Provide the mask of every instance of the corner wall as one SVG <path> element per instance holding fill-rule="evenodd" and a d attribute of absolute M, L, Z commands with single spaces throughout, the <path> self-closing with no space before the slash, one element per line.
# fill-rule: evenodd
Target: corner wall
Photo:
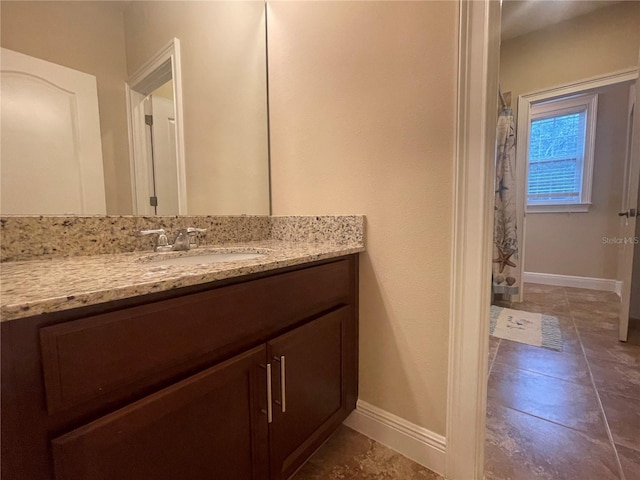
<path fill-rule="evenodd" d="M 367 215 L 367 253 L 361 255 L 360 276 L 360 400 L 442 436 L 445 432 L 447 388 L 453 182 L 458 10 L 457 2 L 290 2 L 270 1 L 268 15 L 269 47 L 272 193 L 274 215 L 330 214 L 358 213 Z"/>

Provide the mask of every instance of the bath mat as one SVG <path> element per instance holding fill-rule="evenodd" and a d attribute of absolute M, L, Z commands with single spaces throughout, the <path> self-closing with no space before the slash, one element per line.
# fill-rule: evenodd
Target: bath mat
<path fill-rule="evenodd" d="M 558 351 L 562 351 L 562 338 L 558 318 L 542 314 L 516 310 L 495 306 L 491 306 L 490 323 L 490 335 L 501 338 L 517 342 L 550 349 Z"/>

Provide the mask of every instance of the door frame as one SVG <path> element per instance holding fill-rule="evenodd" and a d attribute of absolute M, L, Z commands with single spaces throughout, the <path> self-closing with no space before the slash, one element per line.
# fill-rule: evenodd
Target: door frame
<path fill-rule="evenodd" d="M 454 196 L 454 213 L 452 237 L 452 291 L 450 322 L 446 438 L 446 478 L 453 480 L 481 480 L 484 474 L 484 448 L 487 384 L 489 311 L 491 284 L 491 253 L 493 227 L 494 165 L 500 45 L 500 5 L 498 0 L 460 0 L 460 26 L 458 60 L 459 70 L 457 91 Z"/>
<path fill-rule="evenodd" d="M 484 471 L 484 448 L 488 360 L 489 316 L 491 281 L 496 132 L 498 107 L 498 90 L 501 20 L 501 6 L 498 0 L 460 0 L 458 64 L 458 82 L 457 89 L 453 219 L 452 226 L 452 270 L 449 342 L 447 408 L 446 429 L 446 478 L 453 480 L 483 479 Z"/>
<path fill-rule="evenodd" d="M 173 79 L 173 90 L 176 132 L 176 153 L 178 188 L 178 211 L 180 215 L 187 215 L 187 196 L 184 133 L 183 97 L 180 43 L 179 38 L 173 38 L 170 42 L 147 61 L 129 78 L 125 85 L 125 89 L 129 135 L 131 183 L 134 215 L 151 215 L 148 187 L 150 181 L 148 173 L 148 158 L 144 104 L 144 99 L 156 88 L 160 86 L 170 79 Z"/>
<path fill-rule="evenodd" d="M 579 80 L 569 83 L 523 94 L 518 97 L 516 156 L 516 165 L 525 165 L 525 168 L 516 168 L 516 188 L 519 193 L 516 198 L 516 212 L 519 228 L 518 249 L 520 262 L 518 267 L 521 279 L 525 276 L 524 265 L 526 253 L 526 199 L 528 164 L 528 145 L 530 118 L 530 112 L 532 105 L 541 101 L 581 93 L 585 91 L 634 80 L 638 78 L 638 68 L 631 68 Z M 512 297 L 512 301 L 519 302 L 523 300 L 521 288 L 518 294 Z M 583 211 L 576 209 L 572 211 Z"/>

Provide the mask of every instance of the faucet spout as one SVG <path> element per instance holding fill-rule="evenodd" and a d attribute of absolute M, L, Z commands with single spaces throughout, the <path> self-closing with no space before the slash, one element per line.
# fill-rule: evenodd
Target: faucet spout
<path fill-rule="evenodd" d="M 188 233 L 186 229 L 181 229 L 178 234 L 172 246 L 172 251 L 186 251 L 190 249 L 190 241 Z"/>
<path fill-rule="evenodd" d="M 180 229 L 174 242 L 171 250 L 178 251 L 188 251 L 193 247 L 197 247 L 195 236 L 196 233 L 204 232 L 207 230 L 205 229 L 189 227 L 188 228 Z"/>

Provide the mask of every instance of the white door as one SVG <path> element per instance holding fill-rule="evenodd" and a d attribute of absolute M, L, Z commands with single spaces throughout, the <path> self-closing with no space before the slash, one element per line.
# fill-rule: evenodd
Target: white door
<path fill-rule="evenodd" d="M 1 118 L 0 140 L 1 144 L 0 178 L 1 198 L 0 209 L 3 214 L 106 214 L 104 178 L 96 81 L 94 76 L 3 48 L 1 52 L 0 72 Z"/>
<path fill-rule="evenodd" d="M 638 195 L 640 176 L 640 120 L 638 122 L 636 109 L 638 104 L 638 97 L 640 91 L 637 80 L 635 86 L 631 86 L 628 116 L 628 133 L 627 152 L 625 164 L 625 175 L 623 181 L 623 200 L 621 212 L 620 238 L 622 239 L 619 255 L 618 270 L 619 279 L 622 283 L 621 302 L 619 317 L 619 338 L 622 342 L 627 340 L 631 295 L 631 288 L 633 272 L 633 265 L 638 203 Z"/>
<path fill-rule="evenodd" d="M 176 158 L 176 134 L 174 104 L 172 100 L 155 95 L 151 95 L 153 123 L 153 175 L 155 186 L 155 194 L 157 198 L 157 205 L 156 214 L 161 215 L 176 215 L 180 213 L 178 209 L 178 166 Z"/>

